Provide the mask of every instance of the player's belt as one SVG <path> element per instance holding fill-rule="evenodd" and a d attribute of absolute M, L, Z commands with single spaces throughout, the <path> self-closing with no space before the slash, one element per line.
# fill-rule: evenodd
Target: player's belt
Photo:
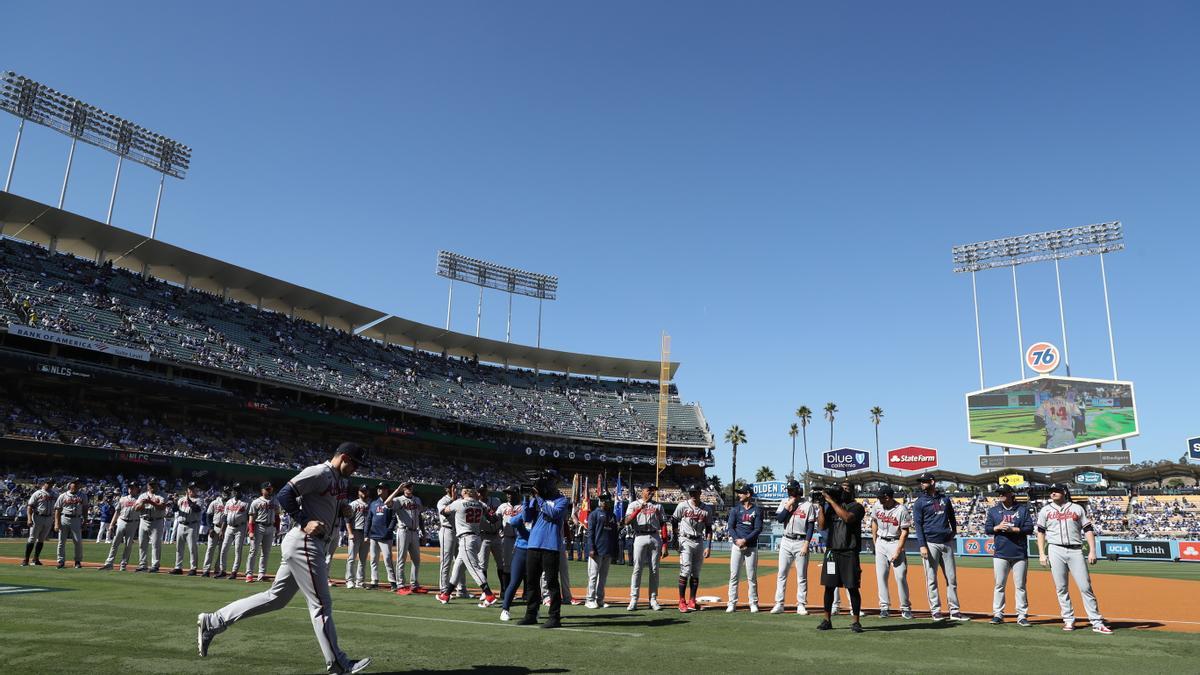
<path fill-rule="evenodd" d="M 804 539 L 804 535 L 800 534 L 785 533 L 783 536 L 787 539 L 792 540 L 800 540 Z"/>
<path fill-rule="evenodd" d="M 893 542 L 898 540 L 898 537 L 879 536 L 878 539 L 884 541 Z"/>
<path fill-rule="evenodd" d="M 1052 543 L 1049 545 L 1070 549 L 1080 550 L 1083 546 L 1080 544 L 1062 544 Z"/>
<path fill-rule="evenodd" d="M 149 522 L 163 521 L 166 517 L 142 517 L 141 520 Z"/>

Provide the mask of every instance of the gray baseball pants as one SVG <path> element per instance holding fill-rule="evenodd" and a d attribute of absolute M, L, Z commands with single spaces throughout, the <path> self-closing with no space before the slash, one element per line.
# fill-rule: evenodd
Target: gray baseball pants
<path fill-rule="evenodd" d="M 247 565 L 247 574 L 256 574 L 260 577 L 265 576 L 267 564 L 276 536 L 276 528 L 272 526 L 261 526 L 256 524 L 254 533 L 251 543 L 251 551 Z"/>
<path fill-rule="evenodd" d="M 954 543 L 941 543 L 925 542 L 928 550 L 928 558 L 923 560 L 930 608 L 930 612 L 939 612 L 941 605 L 938 584 L 937 569 L 942 568 L 946 578 L 946 589 L 949 611 L 953 613 L 959 612 L 960 608 L 957 592 L 956 566 L 953 549 Z"/>
<path fill-rule="evenodd" d="M 214 528 L 209 531 L 206 546 L 206 550 L 203 565 L 204 572 L 216 571 L 220 564 L 220 551 L 222 544 L 223 538 L 220 533 L 220 528 Z"/>
<path fill-rule="evenodd" d="M 739 577 L 742 567 L 744 566 L 747 578 L 749 598 L 751 606 L 757 606 L 759 600 L 757 575 L 758 551 L 756 547 L 750 547 L 746 551 L 734 545 L 731 550 L 730 563 L 730 574 L 728 590 L 728 602 L 734 604 L 738 603 L 739 587 Z"/>
<path fill-rule="evenodd" d="M 639 597 L 642 573 L 643 568 L 648 565 L 649 569 L 650 598 L 656 601 L 659 584 L 659 561 L 661 553 L 661 536 L 657 533 L 649 534 L 641 533 L 635 536 L 633 548 L 633 565 L 630 592 L 631 602 L 636 602 Z"/>
<path fill-rule="evenodd" d="M 150 520 L 142 519 L 139 526 L 139 567 L 155 569 L 160 568 L 161 548 L 164 525 L 163 519 L 156 519 Z M 150 564 L 146 565 L 148 556 Z"/>
<path fill-rule="evenodd" d="M 315 634 L 328 670 L 348 671 L 350 665 L 348 657 L 339 649 L 332 614 L 332 599 L 329 592 L 326 560 L 328 543 L 305 535 L 300 529 L 293 527 L 284 538 L 281 547 L 282 557 L 279 569 L 270 588 L 262 592 L 231 603 L 209 616 L 209 629 L 220 632 L 239 620 L 285 608 L 298 590 L 303 594 L 307 602 Z"/>
<path fill-rule="evenodd" d="M 588 579 L 586 601 L 600 604 L 604 604 L 607 578 L 612 558 L 606 555 L 589 556 L 587 561 Z"/>
<path fill-rule="evenodd" d="M 175 541 L 176 555 L 174 569 L 182 569 L 185 547 L 189 555 L 190 569 L 196 569 L 199 561 L 198 554 L 198 524 L 192 525 L 181 523 L 177 525 L 177 533 Z"/>
<path fill-rule="evenodd" d="M 487 584 L 487 577 L 485 576 L 480 554 L 482 545 L 481 537 L 477 534 L 468 532 L 458 536 L 458 554 L 449 584 L 460 589 L 465 589 L 465 580 L 463 576 L 464 568 L 480 587 Z"/>
<path fill-rule="evenodd" d="M 679 541 L 679 576 L 683 578 L 699 577 L 704 560 L 705 544 L 703 540 L 693 539 L 680 536 Z"/>
<path fill-rule="evenodd" d="M 73 542 L 74 559 L 76 563 L 82 562 L 82 518 L 78 516 L 71 517 L 67 516 L 60 516 L 60 528 L 57 541 L 57 561 L 59 565 L 65 564 L 65 556 L 66 542 L 68 538 Z"/>
<path fill-rule="evenodd" d="M 380 560 L 382 558 L 386 573 L 387 580 L 390 585 L 396 583 L 395 572 L 392 556 L 392 543 L 389 539 L 381 540 L 369 539 L 369 553 L 371 564 L 371 584 L 374 585 L 378 583 L 379 579 L 379 573 L 378 569 Z"/>
<path fill-rule="evenodd" d="M 30 528 L 27 543 L 41 542 L 45 542 L 53 530 L 53 516 L 45 516 L 33 515 L 33 524 Z"/>
<path fill-rule="evenodd" d="M 458 542 L 454 534 L 454 528 L 442 526 L 439 533 L 440 563 L 439 581 L 441 593 L 450 593 L 452 589 L 450 578 L 458 555 Z"/>
<path fill-rule="evenodd" d="M 396 582 L 402 586 L 406 585 L 405 566 L 406 559 L 410 561 L 411 571 L 411 580 L 406 583 L 410 586 L 417 586 L 420 563 L 420 544 L 418 531 L 414 529 L 399 528 L 396 535 L 396 546 L 397 550 L 395 566 Z"/>
<path fill-rule="evenodd" d="M 993 616 L 1003 616 L 1006 603 L 1006 585 L 1010 572 L 1012 573 L 1016 595 L 1016 605 L 1018 618 L 1027 616 L 1029 608 L 1026 583 L 1027 579 L 1028 563 L 1027 559 L 1013 559 L 993 558 L 994 585 L 993 602 Z"/>
<path fill-rule="evenodd" d="M 1087 562 L 1081 549 L 1073 549 L 1049 544 L 1048 557 L 1062 615 L 1064 622 L 1074 622 L 1075 617 L 1072 603 L 1069 593 L 1068 576 L 1073 577 L 1083 599 L 1089 622 L 1095 625 L 1105 621 L 1099 609 L 1097 600 L 1092 588 Z"/>
<path fill-rule="evenodd" d="M 354 530 L 348 541 L 348 550 L 345 579 L 347 583 L 355 582 L 362 585 L 365 575 L 365 568 L 369 553 L 369 541 L 362 530 Z"/>
<path fill-rule="evenodd" d="M 497 568 L 497 575 L 501 571 L 507 569 L 501 550 L 499 534 L 483 535 L 480 555 L 484 577 L 487 578 L 489 563 L 489 558 L 495 559 Z"/>
<path fill-rule="evenodd" d="M 227 527 L 220 551 L 220 568 L 222 572 L 238 573 L 240 568 L 247 540 L 247 525 L 239 528 Z M 232 548 L 234 556 L 232 568 L 227 567 L 229 553 Z"/>
<path fill-rule="evenodd" d="M 793 564 L 797 567 L 797 590 L 796 601 L 799 608 L 807 605 L 807 575 L 809 556 L 805 541 L 785 538 L 780 540 L 778 570 L 775 597 L 775 604 L 783 604 L 785 600 L 785 593 L 786 583 Z"/>
<path fill-rule="evenodd" d="M 888 561 L 898 552 L 899 542 L 893 541 L 877 540 L 875 547 L 875 564 L 880 610 L 889 610 L 891 606 L 891 599 L 888 578 L 894 570 L 898 593 L 900 609 L 911 611 L 911 606 L 907 576 L 907 557 L 901 550 L 898 564 L 894 565 Z"/>
<path fill-rule="evenodd" d="M 122 557 L 120 563 L 122 569 L 126 567 L 131 553 L 133 537 L 138 521 L 118 519 L 112 539 L 109 553 L 105 562 L 105 566 L 113 566 L 118 548 L 124 546 Z"/>

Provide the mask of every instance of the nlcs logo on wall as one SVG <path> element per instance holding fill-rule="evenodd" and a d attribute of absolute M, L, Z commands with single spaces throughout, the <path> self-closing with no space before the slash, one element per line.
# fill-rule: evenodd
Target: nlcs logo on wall
<path fill-rule="evenodd" d="M 936 449 L 917 446 L 910 446 L 891 450 L 887 454 L 887 463 L 890 468 L 902 471 L 917 471 L 936 467 L 938 462 Z"/>
<path fill-rule="evenodd" d="M 1059 361 L 1059 352 L 1053 344 L 1046 342 L 1039 342 L 1030 346 L 1027 350 L 1025 356 L 1026 363 L 1030 369 L 1039 374 L 1047 374 L 1054 371 L 1058 367 Z"/>

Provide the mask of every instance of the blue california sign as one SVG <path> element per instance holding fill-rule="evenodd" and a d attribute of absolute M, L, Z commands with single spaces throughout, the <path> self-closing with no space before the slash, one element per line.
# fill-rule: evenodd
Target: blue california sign
<path fill-rule="evenodd" d="M 835 450 L 823 452 L 823 465 L 825 469 L 837 471 L 854 471 L 869 468 L 870 464 L 870 454 L 865 451 L 852 448 L 843 448 Z"/>

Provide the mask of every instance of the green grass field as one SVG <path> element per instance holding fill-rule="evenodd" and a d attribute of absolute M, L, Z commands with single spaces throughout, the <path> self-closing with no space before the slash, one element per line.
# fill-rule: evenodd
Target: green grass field
<path fill-rule="evenodd" d="M 1044 447 L 1046 438 L 1044 430 L 1035 426 L 1033 407 L 969 410 L 969 421 L 970 437 L 974 439 L 990 439 L 994 444 L 1033 447 Z M 1132 407 L 1086 412 L 1086 433 L 1077 437 L 1078 443 L 1135 432 L 1136 426 Z"/>
<path fill-rule="evenodd" d="M 758 672 L 834 667 L 873 672 L 997 671 L 1038 663 L 1091 672 L 1193 672 L 1200 661 L 1200 641 L 1196 634 L 1124 629 L 1107 638 L 1084 630 L 1064 635 L 1057 620 L 1031 628 L 990 626 L 981 621 L 959 624 L 864 617 L 865 634 L 856 635 L 847 630 L 848 616 L 835 618 L 836 631 L 817 633 L 818 617 L 713 611 L 682 615 L 670 607 L 661 612 L 563 607 L 565 631 L 545 631 L 498 622 L 498 609 L 480 609 L 466 600 L 442 606 L 431 595 L 400 597 L 386 592 L 334 589 L 335 616 L 341 645 L 351 657 L 370 656 L 376 660 L 369 672 L 490 673 L 574 673 L 649 670 L 658 673 L 721 671 Z M 222 673 L 227 672 L 290 673 L 324 671 L 302 598 L 297 597 L 287 609 L 233 626 L 215 640 L 208 659 L 195 654 L 195 616 L 264 587 L 222 580 L 53 568 L 51 546 L 48 566 L 23 568 L 0 562 L 0 586 L 45 587 L 52 592 L 0 594 L 0 652 L 4 653 L 7 673 L 44 673 L 82 670 L 91 673 L 166 672 Z M 1102 563 L 1094 571 L 1200 579 L 1200 566 L 1142 563 Z M 727 576 L 728 560 L 715 556 L 704 569 L 703 586 L 720 586 Z M 613 595 L 627 596 L 629 566 L 613 566 L 609 582 Z M 662 586 L 674 585 L 678 562 L 673 555 L 662 567 Z M 0 556 L 20 557 L 23 543 L 0 542 Z M 86 559 L 97 562 L 108 548 L 89 544 Z M 571 576 L 577 587 L 585 577 L 582 564 L 572 563 Z M 433 581 L 436 566 L 425 563 L 422 582 Z M 991 564 L 985 559 L 961 559 L 964 566 Z M 345 562 L 334 562 L 334 577 L 341 578 Z M 760 588 L 767 604 L 773 589 Z"/>

